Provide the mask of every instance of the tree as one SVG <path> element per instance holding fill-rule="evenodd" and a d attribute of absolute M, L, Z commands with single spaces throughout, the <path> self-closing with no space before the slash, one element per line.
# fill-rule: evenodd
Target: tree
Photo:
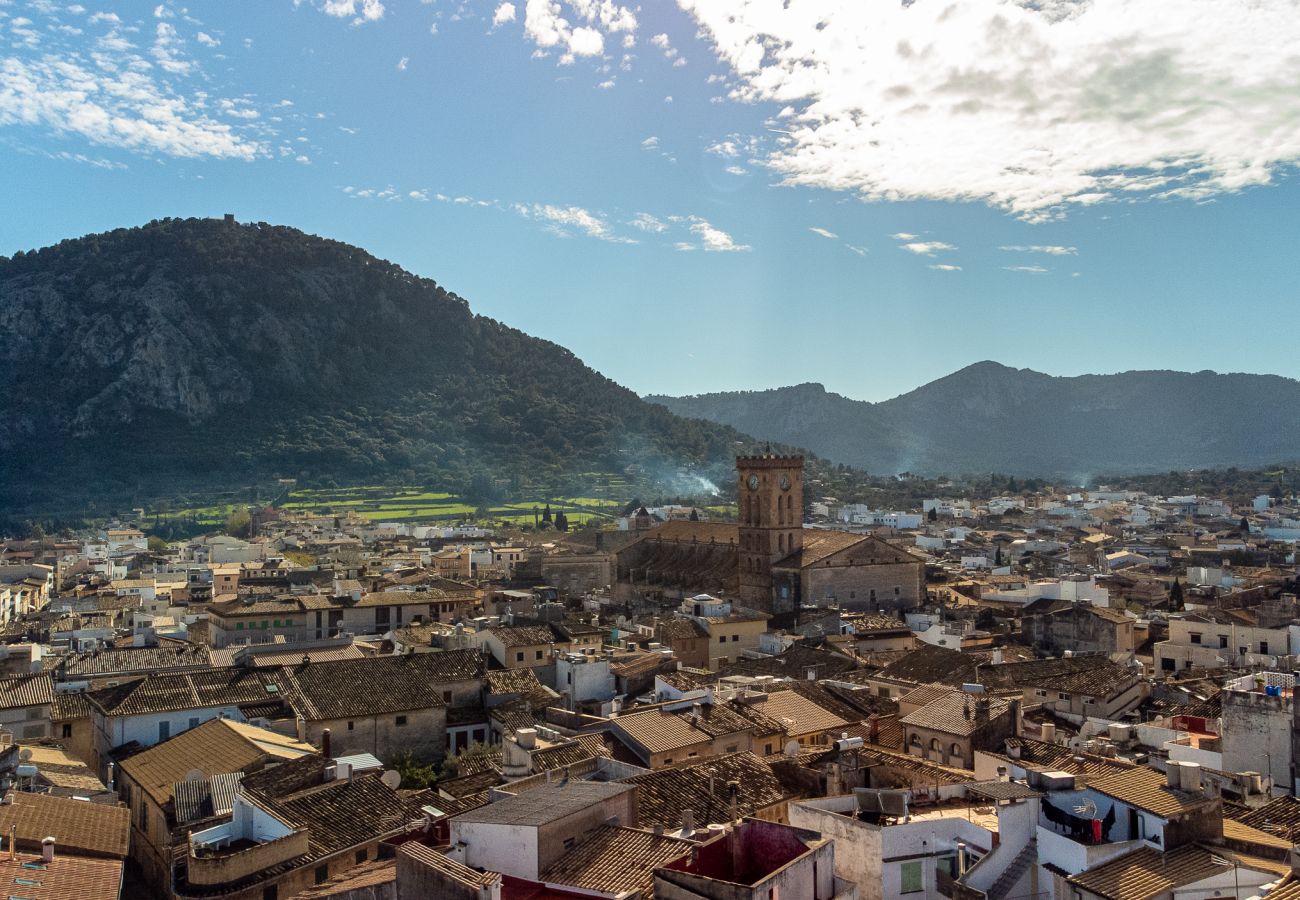
<path fill-rule="evenodd" d="M 562 510 L 556 513 L 554 524 L 557 531 L 562 532 L 567 532 L 569 523 L 567 517 Z"/>
<path fill-rule="evenodd" d="M 543 512 L 541 521 L 545 523 L 552 523 L 553 519 L 551 509 L 548 502 Z"/>
<path fill-rule="evenodd" d="M 1001 567 L 1003 564 L 1003 555 L 1001 546 L 1000 545 L 996 547 L 994 563 L 995 567 Z"/>
<path fill-rule="evenodd" d="M 692 508 L 689 518 L 689 520 L 695 522 L 699 522 L 700 518 L 698 513 L 698 509 Z"/>
<path fill-rule="evenodd" d="M 150 552 L 160 553 L 166 551 L 167 547 L 166 541 L 158 535 L 150 535 L 147 540 L 147 546 Z"/>
<path fill-rule="evenodd" d="M 1169 593 L 1169 609 L 1172 611 L 1181 611 L 1184 607 L 1184 602 L 1183 589 L 1178 578 L 1175 578 Z"/>
<path fill-rule="evenodd" d="M 251 518 L 247 509 L 242 507 L 234 510 L 228 515 L 225 525 L 225 532 L 232 537 L 245 538 L 251 534 Z"/>
<path fill-rule="evenodd" d="M 937 511 L 937 507 L 931 507 L 927 514 L 927 520 L 932 523 L 937 521 L 938 517 Z"/>

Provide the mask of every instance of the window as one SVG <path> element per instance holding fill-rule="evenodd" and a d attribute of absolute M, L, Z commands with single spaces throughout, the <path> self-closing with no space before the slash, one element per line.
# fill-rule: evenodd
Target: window
<path fill-rule="evenodd" d="M 71 723 L 64 723 L 62 726 L 62 738 L 71 738 L 72 736 L 73 727 Z"/>
<path fill-rule="evenodd" d="M 200 720 L 198 716 L 194 716 L 189 718 L 188 723 L 188 728 L 191 729 L 196 728 L 200 724 Z"/>
<path fill-rule="evenodd" d="M 161 721 L 158 725 L 159 741 L 161 742 L 167 740 L 170 735 L 170 721 Z"/>
<path fill-rule="evenodd" d="M 1219 649 L 1227 649 L 1228 645 L 1228 636 L 1224 635 L 1219 635 Z"/>
<path fill-rule="evenodd" d="M 452 701 L 452 693 L 449 689 L 442 692 L 442 698 L 444 703 L 450 704 Z"/>
<path fill-rule="evenodd" d="M 262 900 L 278 900 L 278 885 L 273 885 L 265 886 L 262 892 Z"/>
<path fill-rule="evenodd" d="M 1266 641 L 1260 641 L 1259 646 L 1259 653 L 1263 655 L 1267 655 L 1269 653 L 1268 644 Z"/>
<path fill-rule="evenodd" d="M 730 745 L 724 748 L 724 753 L 734 753 L 738 751 L 738 745 Z"/>
<path fill-rule="evenodd" d="M 395 723 L 397 727 L 405 727 L 407 724 L 407 716 L 403 715 L 400 715 L 396 717 Z"/>
<path fill-rule="evenodd" d="M 719 644 L 727 642 L 726 641 L 726 636 L 724 635 L 720 635 L 718 639 Z"/>
<path fill-rule="evenodd" d="M 934 751 L 938 751 L 941 747 L 937 738 L 932 738 L 930 741 L 930 749 Z"/>
<path fill-rule="evenodd" d="M 353 731 L 355 726 L 354 721 L 347 721 L 347 731 Z"/>
<path fill-rule="evenodd" d="M 563 845 L 565 850 L 572 850 L 575 845 L 575 841 L 574 837 L 564 838 Z"/>
<path fill-rule="evenodd" d="M 849 593 L 849 598 L 851 599 L 855 599 L 856 597 L 856 591 L 852 590 Z"/>
<path fill-rule="evenodd" d="M 244 630 L 244 623 L 241 621 L 235 623 L 235 630 Z"/>
<path fill-rule="evenodd" d="M 900 894 L 923 892 L 924 888 L 923 879 L 923 861 L 907 861 L 900 864 Z"/>
<path fill-rule="evenodd" d="M 738 634 L 733 634 L 732 637 L 732 642 L 734 643 L 739 641 L 740 635 Z"/>
<path fill-rule="evenodd" d="M 355 862 L 359 864 L 364 863 L 367 859 L 367 850 L 363 848 L 356 851 L 355 856 Z"/>
<path fill-rule="evenodd" d="M 1202 643 L 1202 633 L 1190 633 L 1189 638 L 1191 643 L 1198 645 Z"/>
<path fill-rule="evenodd" d="M 544 650 L 536 650 L 535 653 L 535 660 L 542 660 L 544 657 Z"/>
<path fill-rule="evenodd" d="M 516 652 L 516 662 L 524 662 L 524 652 Z"/>
<path fill-rule="evenodd" d="M 670 765 L 673 763 L 673 759 L 670 757 L 666 757 L 663 761 L 664 765 Z"/>
<path fill-rule="evenodd" d="M 877 692 L 879 697 L 888 699 L 891 693 L 890 688 L 886 687 L 878 687 Z"/>
<path fill-rule="evenodd" d="M 321 884 L 328 879 L 329 875 L 328 864 L 319 866 L 315 869 L 314 876 L 315 884 Z"/>

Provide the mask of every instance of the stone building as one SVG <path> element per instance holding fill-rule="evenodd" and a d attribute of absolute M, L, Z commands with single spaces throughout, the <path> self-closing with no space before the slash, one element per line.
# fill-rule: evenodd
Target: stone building
<path fill-rule="evenodd" d="M 923 560 L 874 536 L 803 527 L 803 457 L 764 455 L 738 458 L 738 523 L 668 522 L 647 531 L 615 553 L 615 598 L 619 603 L 672 605 L 700 593 L 736 600 L 740 605 L 778 614 L 828 601 L 855 610 L 905 610 L 925 602 Z"/>
<path fill-rule="evenodd" d="M 1022 635 L 1025 643 L 1049 655 L 1058 655 L 1068 650 L 1077 653 L 1131 654 L 1134 650 L 1134 620 L 1120 611 L 1087 603 L 1070 603 L 1063 601 L 1040 601 L 1027 608 L 1022 619 Z"/>

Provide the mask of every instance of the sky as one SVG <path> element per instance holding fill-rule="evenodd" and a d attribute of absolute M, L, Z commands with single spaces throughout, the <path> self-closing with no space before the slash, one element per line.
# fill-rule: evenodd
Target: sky
<path fill-rule="evenodd" d="M 1300 320 L 1300 12 L 1294 0 L 1033 0 L 1014 2 L 842 0 L 658 0 L 640 5 L 604 0 L 217 0 L 191 3 L 97 0 L 0 0 L 0 255 L 158 218 L 221 215 L 287 225 L 358 245 L 462 295 L 475 311 L 568 347 L 590 366 L 641 393 L 689 394 L 816 382 L 854 399 L 885 400 L 982 359 L 1064 376 L 1155 368 L 1300 374 L 1294 339 Z"/>

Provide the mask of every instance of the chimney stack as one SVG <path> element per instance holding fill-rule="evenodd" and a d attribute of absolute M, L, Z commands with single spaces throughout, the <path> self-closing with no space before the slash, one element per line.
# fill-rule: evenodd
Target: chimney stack
<path fill-rule="evenodd" d="M 687 807 L 682 810 L 682 822 L 681 826 L 684 837 L 688 837 L 694 833 L 694 827 L 693 808 Z"/>
<path fill-rule="evenodd" d="M 55 853 L 55 847 L 56 839 L 52 836 L 47 836 L 42 841 L 42 860 L 45 864 L 49 864 L 53 862 Z"/>
<path fill-rule="evenodd" d="M 321 751 L 323 756 L 327 758 L 331 758 L 331 731 L 328 727 L 322 730 L 321 741 Z"/>

